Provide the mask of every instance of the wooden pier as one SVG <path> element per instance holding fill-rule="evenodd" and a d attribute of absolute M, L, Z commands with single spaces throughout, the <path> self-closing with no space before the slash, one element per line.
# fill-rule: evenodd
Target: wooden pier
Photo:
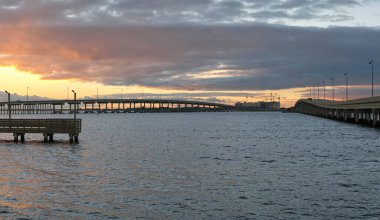
<path fill-rule="evenodd" d="M 60 133 L 69 135 L 70 141 L 72 144 L 73 142 L 77 143 L 79 142 L 78 137 L 81 130 L 81 119 L 27 119 L 0 119 L 0 133 L 12 133 L 14 137 L 14 141 L 18 142 L 20 136 L 20 141 L 23 142 L 25 141 L 25 133 L 39 133 L 43 134 L 44 142 L 53 142 L 53 138 L 54 134 Z"/>

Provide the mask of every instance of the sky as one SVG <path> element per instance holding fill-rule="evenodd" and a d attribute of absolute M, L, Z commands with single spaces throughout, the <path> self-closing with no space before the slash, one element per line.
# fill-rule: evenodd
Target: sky
<path fill-rule="evenodd" d="M 380 95 L 380 72 L 376 70 L 377 60 L 380 64 L 380 1 L 374 0 L 185 0 L 0 0 L 0 91 L 9 90 L 16 99 L 25 99 L 26 95 L 34 99 L 52 98 L 57 99 L 73 98 L 69 90 L 75 89 L 80 98 L 109 97 L 139 98 L 156 97 L 190 99 L 205 99 L 218 102 L 231 103 L 238 101 L 264 101 L 274 97 L 280 97 L 286 106 L 291 106 L 297 99 L 312 96 L 317 99 L 319 90 L 320 97 L 331 98 L 333 77 L 336 100 L 344 99 L 346 80 L 344 73 L 348 73 L 349 99 L 371 96 L 371 66 L 368 62 L 373 59 L 375 65 L 375 95 Z M 0 92 L 0 99 L 5 99 L 5 93 Z"/>

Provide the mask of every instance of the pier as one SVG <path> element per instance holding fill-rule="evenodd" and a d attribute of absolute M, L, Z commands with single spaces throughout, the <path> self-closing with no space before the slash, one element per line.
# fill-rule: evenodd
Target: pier
<path fill-rule="evenodd" d="M 294 107 L 294 112 L 296 112 L 310 115 L 342 121 L 374 127 L 380 127 L 380 97 L 378 97 L 358 99 L 354 100 L 342 101 L 316 100 L 310 99 L 302 99 L 297 102 Z"/>
<path fill-rule="evenodd" d="M 25 141 L 25 133 L 41 133 L 43 136 L 45 142 L 53 142 L 54 138 L 54 134 L 61 133 L 70 135 L 69 136 L 71 144 L 72 142 L 79 143 L 78 136 L 81 131 L 81 119 L 27 119 L 0 119 L 0 133 L 12 133 L 14 137 L 14 141 L 18 142 L 20 136 L 20 141 L 23 142 Z"/>
<path fill-rule="evenodd" d="M 166 112 L 210 112 L 233 111 L 249 111 L 249 109 L 225 104 L 198 101 L 178 100 L 150 99 L 84 99 L 80 100 L 55 100 L 33 101 L 14 101 L 10 102 L 12 114 L 58 114 L 73 113 L 75 107 L 77 113 L 129 113 Z M 8 114 L 8 102 L 0 102 L 0 114 Z"/>

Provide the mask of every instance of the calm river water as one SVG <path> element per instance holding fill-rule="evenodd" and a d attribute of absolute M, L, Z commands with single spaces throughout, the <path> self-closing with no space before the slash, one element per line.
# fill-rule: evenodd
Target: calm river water
<path fill-rule="evenodd" d="M 68 135 L 56 135 L 57 142 L 52 144 L 41 143 L 42 135 L 26 135 L 26 144 L 14 144 L 10 134 L 0 134 L 0 219 L 185 219 L 344 219 L 353 218 L 380 219 L 380 130 L 297 114 L 267 113 L 154 113 L 148 114 L 114 114 L 82 115 L 83 131 L 78 145 L 69 145 Z M 73 117 L 70 115 L 46 115 L 41 117 Z"/>

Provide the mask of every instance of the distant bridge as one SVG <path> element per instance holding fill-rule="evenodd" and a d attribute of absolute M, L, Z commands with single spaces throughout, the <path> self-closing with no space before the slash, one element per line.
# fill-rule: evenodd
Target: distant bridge
<path fill-rule="evenodd" d="M 77 113 L 123 113 L 146 112 L 210 112 L 233 111 L 252 111 L 251 109 L 218 103 L 195 101 L 158 99 L 84 99 L 80 100 L 56 100 L 34 101 L 12 101 L 10 104 L 12 114 L 54 114 L 73 113 L 76 106 Z M 8 114 L 8 102 L 0 102 L 0 114 Z"/>
<path fill-rule="evenodd" d="M 380 96 L 372 98 L 367 98 L 345 101 L 334 101 L 322 100 L 302 99 L 297 102 L 294 107 L 294 111 L 300 113 L 321 117 L 354 123 L 367 125 L 371 126 L 376 127 L 380 125 Z"/>

